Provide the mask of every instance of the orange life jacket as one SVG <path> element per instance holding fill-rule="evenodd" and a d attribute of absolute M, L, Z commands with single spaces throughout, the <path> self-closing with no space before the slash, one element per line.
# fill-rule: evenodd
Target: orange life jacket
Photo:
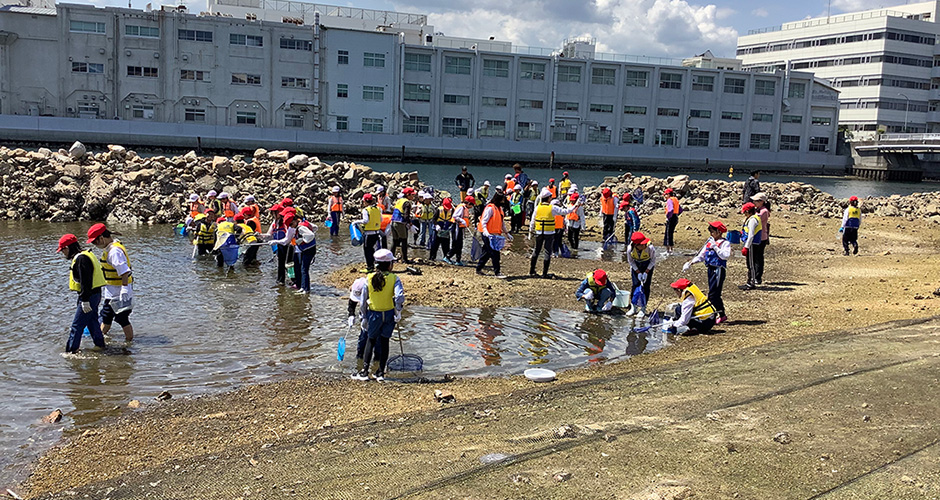
<path fill-rule="evenodd" d="M 573 211 L 567 215 L 567 219 L 572 221 L 576 221 L 580 220 L 580 218 L 578 214 L 578 210 Z"/>
<path fill-rule="evenodd" d="M 392 220 L 392 214 L 387 214 L 383 213 L 380 227 L 383 232 Z"/>
<path fill-rule="evenodd" d="M 508 193 L 513 190 L 516 184 L 515 180 L 510 179 L 505 181 L 505 192 Z"/>
<path fill-rule="evenodd" d="M 492 208 L 493 214 L 491 218 L 487 221 L 486 230 L 492 235 L 501 235 L 502 233 L 504 215 L 502 210 L 494 204 L 490 203 L 485 208 Z M 478 224 L 478 230 L 482 233 L 484 229 L 482 218 Z"/>
<path fill-rule="evenodd" d="M 667 199 L 672 201 L 673 205 L 673 213 L 677 214 L 677 216 L 680 212 L 680 205 L 678 199 L 674 196 L 672 196 Z M 668 206 L 664 207 L 665 211 L 668 217 L 669 211 Z"/>
<path fill-rule="evenodd" d="M 202 203 L 197 201 L 198 202 L 194 202 L 190 203 L 190 209 L 191 217 L 193 218 L 204 212 L 199 208 L 204 206 Z"/>
<path fill-rule="evenodd" d="M 343 205 L 342 198 L 337 196 L 331 196 L 330 203 L 331 201 L 331 209 L 330 207 L 331 212 L 343 212 Z"/>
<path fill-rule="evenodd" d="M 557 187 L 555 186 L 550 186 L 546 188 L 549 190 L 547 191 L 551 192 L 552 196 L 553 199 L 557 197 Z"/>
<path fill-rule="evenodd" d="M 616 197 L 614 195 L 608 198 L 603 196 L 601 198 L 601 210 L 602 214 L 607 215 L 613 215 L 615 212 L 615 201 Z"/>
<path fill-rule="evenodd" d="M 556 231 L 564 228 L 564 219 L 565 217 L 561 215 L 557 215 L 553 218 L 555 218 L 555 227 Z"/>
<path fill-rule="evenodd" d="M 230 202 L 223 203 L 223 213 L 226 218 L 234 218 L 235 214 L 235 209 L 237 208 L 233 202 L 229 201 Z"/>

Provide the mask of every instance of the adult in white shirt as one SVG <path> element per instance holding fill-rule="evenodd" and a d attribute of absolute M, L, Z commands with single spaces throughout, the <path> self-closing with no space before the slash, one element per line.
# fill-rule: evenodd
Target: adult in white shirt
<path fill-rule="evenodd" d="M 102 334 L 107 334 L 115 320 L 122 328 L 127 342 L 133 340 L 134 334 L 133 327 L 128 319 L 131 312 L 133 294 L 132 283 L 133 279 L 126 248 L 121 242 L 113 239 L 113 235 L 120 235 L 110 232 L 103 223 L 99 223 L 92 226 L 87 232 L 88 242 L 103 250 L 100 261 L 106 284 L 102 289 L 103 306 L 99 316 Z"/>

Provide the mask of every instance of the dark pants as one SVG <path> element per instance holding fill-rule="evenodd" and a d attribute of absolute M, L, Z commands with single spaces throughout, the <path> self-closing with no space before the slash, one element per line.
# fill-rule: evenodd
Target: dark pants
<path fill-rule="evenodd" d="M 476 268 L 477 272 L 481 272 L 488 260 L 492 260 L 494 272 L 495 276 L 500 274 L 500 252 L 494 250 L 490 245 L 489 238 L 483 236 L 482 238 L 483 248 L 483 254 L 478 263 Z"/>
<path fill-rule="evenodd" d="M 755 249 L 758 245 L 752 242 L 752 245 L 748 252 L 747 256 L 745 258 L 748 272 L 747 275 L 747 285 L 753 286 L 756 285 L 756 278 Z"/>
<path fill-rule="evenodd" d="M 99 315 L 99 322 L 103 325 L 111 325 L 116 321 L 122 328 L 130 325 L 129 315 L 133 311 L 129 309 L 116 314 L 111 304 L 111 299 L 105 299 Z"/>
<path fill-rule="evenodd" d="M 368 338 L 367 331 L 361 328 L 358 330 L 360 331 L 357 343 L 357 349 L 356 353 L 357 367 L 356 371 L 357 373 L 362 371 L 364 367 L 364 353 Z"/>
<path fill-rule="evenodd" d="M 602 237 L 605 243 L 608 239 L 608 238 L 614 234 L 615 223 L 614 214 L 606 215 L 606 213 L 603 217 L 603 230 Z"/>
<path fill-rule="evenodd" d="M 644 294 L 648 300 L 650 296 L 650 287 L 654 269 L 649 269 L 646 271 L 641 270 L 639 271 L 632 271 L 631 276 L 632 280 L 631 297 L 632 299 L 632 295 L 638 287 L 642 286 Z M 648 273 L 645 282 L 641 283 L 638 277 L 638 274 L 642 274 L 644 272 Z"/>
<path fill-rule="evenodd" d="M 523 211 L 517 214 L 513 213 L 511 216 L 510 223 L 511 227 L 510 232 L 515 233 L 519 232 L 523 228 L 525 215 Z"/>
<path fill-rule="evenodd" d="M 377 232 L 376 234 L 368 234 L 364 236 L 363 247 L 366 264 L 368 271 L 374 271 L 375 265 L 374 254 L 377 248 L 385 248 L 380 236 Z"/>
<path fill-rule="evenodd" d="M 554 234 L 553 247 L 553 253 L 560 256 L 561 248 L 563 243 L 565 231 L 563 227 L 562 229 L 556 229 Z"/>
<path fill-rule="evenodd" d="M 69 336 L 66 347 L 66 352 L 73 353 L 79 350 L 82 338 L 85 328 L 88 329 L 95 345 L 102 348 L 106 347 L 103 335 L 100 328 L 98 313 L 98 307 L 101 300 L 101 294 L 100 291 L 91 295 L 89 300 L 92 310 L 86 314 L 81 307 L 81 300 L 77 298 L 77 308 L 70 329 Z"/>
<path fill-rule="evenodd" d="M 453 235 L 449 257 L 458 262 L 462 261 L 462 256 L 464 235 L 466 228 L 460 227 L 455 227 L 453 231 Z"/>
<path fill-rule="evenodd" d="M 286 274 L 286 264 L 288 260 L 288 254 L 290 249 L 290 245 L 277 245 L 277 268 L 276 281 L 280 284 L 285 284 Z"/>
<path fill-rule="evenodd" d="M 719 317 L 726 316 L 723 300 L 721 296 L 726 274 L 726 268 L 718 266 L 707 266 L 708 288 L 708 299 L 715 308 Z"/>
<path fill-rule="evenodd" d="M 853 245 L 854 248 L 853 253 L 858 254 L 858 228 L 851 228 L 847 227 L 843 229 L 842 242 L 845 254 L 849 254 L 849 244 Z"/>
<path fill-rule="evenodd" d="M 297 279 L 300 289 L 309 292 L 310 288 L 310 276 L 309 269 L 311 264 L 315 259 L 317 246 L 315 245 L 302 251 L 296 251 L 294 260 L 295 264 L 295 272 L 299 269 L 299 275 Z"/>
<path fill-rule="evenodd" d="M 698 333 L 708 333 L 715 325 L 716 317 L 713 315 L 707 318 L 701 319 L 691 318 L 687 326 L 690 330 L 693 330 Z"/>
<path fill-rule="evenodd" d="M 766 241 L 761 243 L 752 245 L 752 250 L 754 254 L 755 275 L 756 283 L 758 284 L 762 283 L 763 272 L 764 270 L 765 252 L 768 242 Z"/>
<path fill-rule="evenodd" d="M 401 249 L 401 262 L 408 264 L 408 247 L 409 245 L 407 236 L 404 238 L 393 238 L 392 243 L 391 250 L 393 255 L 400 246 Z"/>
<path fill-rule="evenodd" d="M 442 249 L 442 254 L 445 258 L 449 255 L 450 251 L 450 238 L 441 237 L 440 235 L 434 235 L 432 239 L 432 243 L 430 251 L 430 257 L 431 261 L 436 260 L 438 248 Z"/>
<path fill-rule="evenodd" d="M 578 249 L 580 241 L 580 236 L 581 228 L 568 227 L 568 232 L 568 236 L 567 234 L 568 241 L 572 249 Z"/>
<path fill-rule="evenodd" d="M 367 312 L 368 318 L 367 339 L 363 355 L 364 370 L 368 370 L 374 354 L 379 365 L 375 375 L 378 376 L 384 376 L 385 368 L 389 354 L 389 340 L 395 328 L 395 323 L 394 319 L 395 309 L 388 311 L 380 312 L 371 310 Z"/>
<path fill-rule="evenodd" d="M 197 244 L 197 254 L 201 256 L 210 254 L 212 251 L 215 244 Z"/>
<path fill-rule="evenodd" d="M 632 234 L 637 230 L 633 228 L 631 221 L 628 218 L 624 226 L 624 242 L 623 240 L 624 245 L 629 245 Z"/>
<path fill-rule="evenodd" d="M 543 264 L 543 274 L 547 274 L 551 259 L 554 240 L 556 237 L 556 233 L 549 233 L 545 234 L 535 234 L 535 246 L 530 261 L 530 274 L 536 274 L 536 265 L 538 257 L 544 246 L 545 257 Z"/>
<path fill-rule="evenodd" d="M 335 236 L 339 235 L 340 223 L 340 218 L 343 212 L 339 211 L 331 211 L 330 214 L 331 219 L 330 236 Z"/>
<path fill-rule="evenodd" d="M 246 267 L 258 264 L 259 262 L 257 258 L 257 255 L 259 247 L 257 246 L 247 246 L 243 258 L 243 263 Z"/>
<path fill-rule="evenodd" d="M 664 246 L 669 247 L 674 247 L 674 235 L 676 227 L 678 223 L 678 216 L 672 216 L 667 219 L 665 227 L 664 242 Z"/>
<path fill-rule="evenodd" d="M 589 301 L 585 301 L 585 309 L 590 312 L 602 312 L 602 308 L 607 302 L 616 299 L 609 287 L 603 287 L 600 291 L 598 296 Z"/>

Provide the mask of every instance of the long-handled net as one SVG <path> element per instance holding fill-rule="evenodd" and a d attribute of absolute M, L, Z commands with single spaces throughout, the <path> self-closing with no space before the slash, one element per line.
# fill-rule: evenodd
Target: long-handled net
<path fill-rule="evenodd" d="M 412 354 L 405 354 L 403 348 L 403 342 L 400 331 L 398 333 L 398 339 L 401 354 L 395 356 L 388 361 L 386 366 L 389 371 L 418 372 L 423 370 L 423 360 L 420 356 Z"/>

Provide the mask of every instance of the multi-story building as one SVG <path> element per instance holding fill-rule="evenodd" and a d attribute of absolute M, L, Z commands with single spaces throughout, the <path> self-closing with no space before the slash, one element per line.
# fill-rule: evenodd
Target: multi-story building
<path fill-rule="evenodd" d="M 937 22 L 939 1 L 930 1 L 861 12 L 796 21 L 770 28 L 753 30 L 738 39 L 737 56 L 742 59 L 744 69 L 762 72 L 797 70 L 813 71 L 817 77 L 826 79 L 840 91 L 840 125 L 850 131 L 889 132 L 940 132 L 940 47 L 936 43 L 940 28 Z"/>
<path fill-rule="evenodd" d="M 540 156 L 554 150 L 571 162 L 657 164 L 750 164 L 841 168 L 846 160 L 835 155 L 838 92 L 809 73 L 778 71 L 767 74 L 684 65 L 680 62 L 595 53 L 593 40 L 571 40 L 559 51 L 514 46 L 506 42 L 448 37 L 437 34 L 422 15 L 325 6 L 280 0 L 215 0 L 207 12 L 195 16 L 176 6 L 153 11 L 59 3 L 55 9 L 13 6 L 0 7 L 0 115 L 23 115 L 123 121 L 126 131 L 161 130 L 160 123 L 212 127 L 211 133 L 193 127 L 184 133 L 208 137 L 258 141 L 276 137 L 342 147 L 370 147 L 383 154 L 400 147 L 452 157 Z M 264 127 L 264 134 L 249 131 Z"/>

